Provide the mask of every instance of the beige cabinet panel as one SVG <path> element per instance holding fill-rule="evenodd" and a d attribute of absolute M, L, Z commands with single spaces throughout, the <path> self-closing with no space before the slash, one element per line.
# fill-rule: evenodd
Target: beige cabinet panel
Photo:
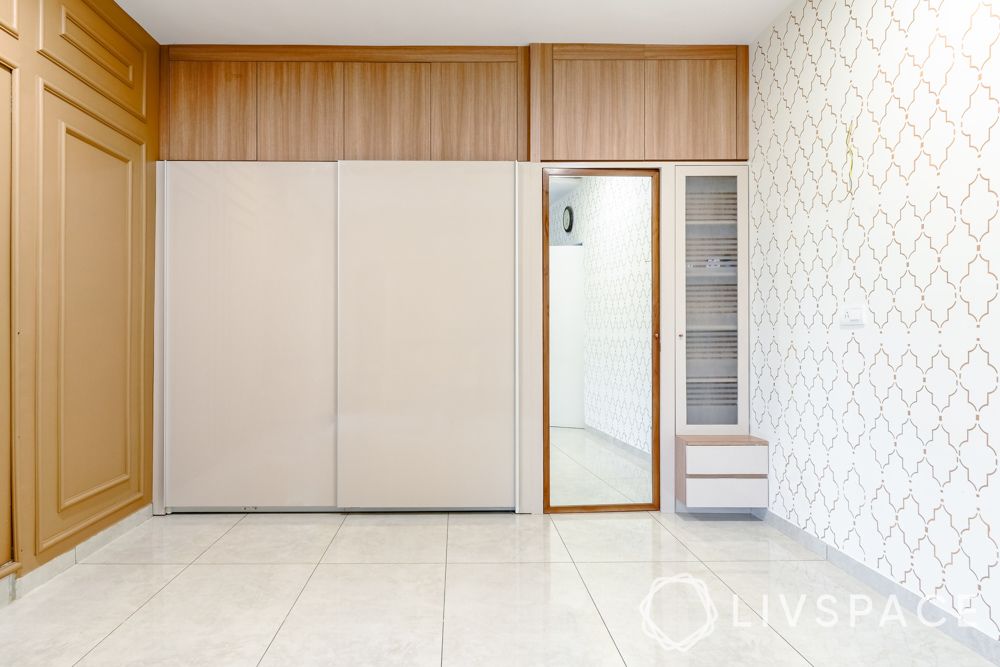
<path fill-rule="evenodd" d="M 83 0 L 41 0 L 41 52 L 69 71 L 90 87 L 141 118 L 146 118 L 146 95 L 147 59 L 144 44 L 140 43 L 126 30 L 120 28 L 110 21 L 91 4 Z"/>
<path fill-rule="evenodd" d="M 335 352 L 334 335 L 336 269 L 336 165 L 331 163 L 291 163 L 171 162 L 166 165 L 164 352 L 164 416 L 165 506 L 171 508 L 224 507 L 330 507 L 334 505 Z"/>
<path fill-rule="evenodd" d="M 337 348 L 338 369 L 337 470 L 338 505 L 347 508 L 510 508 L 514 507 L 515 379 L 515 179 L 513 162 L 348 162 L 340 164 Z"/>
<path fill-rule="evenodd" d="M 95 118 L 84 109 L 45 88 L 42 98 L 42 208 L 40 244 L 37 381 L 37 462 L 38 542 L 41 552 L 57 545 L 79 530 L 144 496 L 143 395 L 147 370 L 144 366 L 145 251 L 146 247 L 144 146 Z"/>

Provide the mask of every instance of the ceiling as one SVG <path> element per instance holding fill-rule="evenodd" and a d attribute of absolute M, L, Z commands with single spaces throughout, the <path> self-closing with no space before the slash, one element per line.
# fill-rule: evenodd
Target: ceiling
<path fill-rule="evenodd" d="M 535 42 L 589 42 L 683 44 L 749 44 L 790 4 L 790 0 L 117 0 L 161 44 L 198 43 L 233 44 L 470 45 L 520 45 Z"/>

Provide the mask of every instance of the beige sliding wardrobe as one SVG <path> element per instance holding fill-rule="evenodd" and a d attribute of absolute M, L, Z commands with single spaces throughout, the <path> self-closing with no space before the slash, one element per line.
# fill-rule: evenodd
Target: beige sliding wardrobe
<path fill-rule="evenodd" d="M 338 367 L 338 506 L 345 508 L 513 508 L 515 504 L 515 165 L 511 162 L 343 162 L 339 164 L 338 317 L 337 346 Z"/>

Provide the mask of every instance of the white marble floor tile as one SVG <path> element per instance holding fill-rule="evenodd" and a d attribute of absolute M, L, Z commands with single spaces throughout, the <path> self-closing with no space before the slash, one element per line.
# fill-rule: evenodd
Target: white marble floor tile
<path fill-rule="evenodd" d="M 582 514 L 551 515 L 554 522 L 573 559 L 577 562 L 654 561 L 694 561 L 698 558 L 647 513 L 594 513 Z"/>
<path fill-rule="evenodd" d="M 204 553 L 197 562 L 208 563 L 318 563 L 327 549 L 344 519 L 342 514 L 295 513 L 291 514 L 250 514 L 230 530 Z"/>
<path fill-rule="evenodd" d="M 983 659 L 941 632 L 923 625 L 915 615 L 902 611 L 905 627 L 896 620 L 882 621 L 888 600 L 828 562 L 788 561 L 706 563 L 720 578 L 762 616 L 766 604 L 768 622 L 814 665 L 823 666 L 860 665 L 905 665 L 925 667 L 959 667 L 990 664 Z M 872 614 L 856 614 L 852 624 L 850 608 L 865 609 L 867 601 L 871 602 Z M 893 617 L 899 608 L 889 607 Z"/>
<path fill-rule="evenodd" d="M 547 515 L 484 514 L 456 514 L 451 515 L 448 528 L 448 544 L 447 555 L 449 563 L 502 562 L 568 562 L 570 558 L 557 531 Z"/>
<path fill-rule="evenodd" d="M 762 625 L 754 612 L 737 598 L 715 575 L 699 563 L 659 563 L 580 563 L 579 570 L 626 663 L 631 667 L 674 665 L 714 667 L 724 665 L 773 667 L 784 666 L 808 666 L 807 662 L 772 629 Z M 685 652 L 676 649 L 668 650 L 644 633 L 640 604 L 648 594 L 652 584 L 660 578 L 669 578 L 686 574 L 705 584 L 711 603 L 719 614 L 712 632 Z M 708 619 L 705 605 L 693 587 L 683 583 L 671 583 L 657 591 L 649 608 L 649 618 L 671 640 L 682 641 L 700 628 Z M 747 627 L 736 627 L 734 621 L 745 623 Z"/>
<path fill-rule="evenodd" d="M 0 610 L 0 664 L 11 667 L 32 665 L 49 666 L 72 665 L 182 570 L 183 565 L 144 564 L 78 565 Z"/>
<path fill-rule="evenodd" d="M 92 651 L 80 664 L 107 667 L 122 665 L 255 665 L 262 656 L 315 566 L 294 564 L 274 565 L 192 564 Z"/>
<path fill-rule="evenodd" d="M 85 559 L 85 563 L 191 563 L 218 539 L 243 518 L 243 514 L 176 514 L 165 516 L 154 516 Z"/>
<path fill-rule="evenodd" d="M 322 563 L 445 563 L 448 514 L 352 514 L 347 517 L 323 558 Z"/>
<path fill-rule="evenodd" d="M 377 666 L 388 665 L 440 665 L 445 568 L 443 564 L 350 564 L 344 565 L 319 565 L 261 662 L 264 666 L 311 665 Z"/>
<path fill-rule="evenodd" d="M 749 515 L 699 515 L 656 512 L 650 514 L 701 560 L 712 561 L 823 560 L 823 557 L 808 549 L 767 524 Z"/>
<path fill-rule="evenodd" d="M 564 665 L 569 667 L 622 665 L 622 661 L 574 565 L 567 563 L 523 563 L 519 564 L 449 564 L 447 570 L 443 664 L 461 667 L 499 665 Z"/>

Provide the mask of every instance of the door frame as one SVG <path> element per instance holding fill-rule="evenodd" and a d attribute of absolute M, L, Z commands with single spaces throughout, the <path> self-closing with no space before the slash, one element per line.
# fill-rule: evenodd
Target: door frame
<path fill-rule="evenodd" d="M 658 511 L 660 507 L 660 354 L 661 350 L 660 271 L 660 168 L 651 166 L 646 168 L 636 167 L 545 167 L 542 171 L 542 374 L 543 482 L 543 513 L 643 511 Z M 549 181 L 551 176 L 639 176 L 651 178 L 651 293 L 652 299 L 650 315 L 652 319 L 651 354 L 651 399 L 652 403 L 651 464 L 652 501 L 648 503 L 552 506 L 550 502 L 550 489 L 549 324 Z"/>

